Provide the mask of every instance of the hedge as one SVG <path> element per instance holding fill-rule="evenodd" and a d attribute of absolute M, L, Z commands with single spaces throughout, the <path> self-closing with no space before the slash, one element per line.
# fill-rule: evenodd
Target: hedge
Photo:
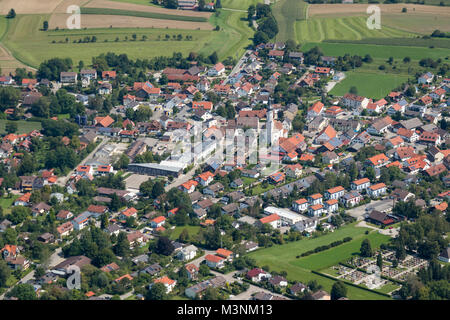
<path fill-rule="evenodd" d="M 352 240 L 352 238 L 350 237 L 346 237 L 342 240 L 334 241 L 328 245 L 324 245 L 317 247 L 314 250 L 310 250 L 301 254 L 295 257 L 298 258 L 308 256 L 314 253 L 316 253 L 327 250 L 334 247 L 341 245 Z"/>

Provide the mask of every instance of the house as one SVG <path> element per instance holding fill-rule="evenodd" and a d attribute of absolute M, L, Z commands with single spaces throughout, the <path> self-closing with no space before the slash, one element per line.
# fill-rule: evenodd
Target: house
<path fill-rule="evenodd" d="M 239 204 L 235 203 L 230 203 L 230 204 L 223 206 L 221 209 L 222 214 L 233 215 L 239 212 Z"/>
<path fill-rule="evenodd" d="M 28 206 L 30 203 L 31 192 L 27 192 L 15 200 L 14 205 L 15 206 Z"/>
<path fill-rule="evenodd" d="M 208 76 L 218 76 L 222 75 L 225 71 L 225 66 L 221 63 L 220 62 L 218 63 L 208 70 Z"/>
<path fill-rule="evenodd" d="M 378 197 L 382 195 L 386 194 L 387 187 L 386 186 L 384 183 L 377 183 L 377 184 L 370 186 L 367 190 L 369 196 L 374 197 Z"/>
<path fill-rule="evenodd" d="M 37 238 L 37 240 L 42 242 L 45 243 L 52 243 L 54 241 L 54 237 L 53 234 L 46 232 L 48 233 L 45 233 L 41 235 Z"/>
<path fill-rule="evenodd" d="M 322 130 L 316 138 L 315 141 L 316 144 L 323 144 L 331 140 L 337 136 L 337 133 L 335 129 L 330 125 L 329 125 L 324 129 Z"/>
<path fill-rule="evenodd" d="M 62 238 L 66 236 L 70 235 L 70 234 L 74 229 L 74 225 L 69 221 L 67 222 L 66 222 L 57 227 L 57 231 L 59 235 L 60 238 Z"/>
<path fill-rule="evenodd" d="M 105 80 L 112 80 L 116 79 L 117 76 L 116 71 L 102 71 L 102 79 Z"/>
<path fill-rule="evenodd" d="M 226 249 L 220 248 L 216 250 L 216 255 L 217 255 L 231 262 L 235 256 L 236 255 L 231 251 Z M 238 255 L 236 256 L 237 258 L 238 256 Z"/>
<path fill-rule="evenodd" d="M 246 273 L 246 278 L 252 281 L 253 282 L 259 282 L 263 280 L 267 280 L 271 278 L 271 277 L 270 273 L 267 272 L 262 269 L 258 268 L 254 268 Z"/>
<path fill-rule="evenodd" d="M 233 188 L 242 188 L 244 185 L 243 181 L 241 180 L 243 179 L 238 178 L 236 179 L 230 183 L 230 187 Z"/>
<path fill-rule="evenodd" d="M 91 214 L 87 212 L 83 212 L 71 221 L 71 222 L 73 225 L 75 230 L 79 230 L 77 231 L 84 229 L 89 223 L 89 219 L 90 221 Z"/>
<path fill-rule="evenodd" d="M 77 76 L 78 76 L 76 72 L 61 72 L 60 75 L 60 82 L 63 83 L 76 83 L 77 81 Z"/>
<path fill-rule="evenodd" d="M 286 278 L 278 275 L 273 277 L 268 281 L 274 286 L 279 287 L 287 287 L 288 283 L 286 279 Z"/>
<path fill-rule="evenodd" d="M 194 259 L 197 254 L 198 249 L 197 248 L 197 247 L 193 245 L 189 245 L 180 250 L 177 255 L 177 258 L 183 261 L 188 261 Z"/>
<path fill-rule="evenodd" d="M 304 212 L 308 209 L 308 205 L 309 205 L 307 200 L 303 198 L 301 199 L 299 199 L 293 202 L 292 205 L 293 210 L 297 212 Z"/>
<path fill-rule="evenodd" d="M 441 138 L 439 134 L 434 132 L 430 132 L 424 131 L 420 134 L 419 138 L 419 142 L 423 144 L 438 146 L 441 142 Z"/>
<path fill-rule="evenodd" d="M 310 216 L 317 217 L 321 215 L 324 211 L 324 206 L 321 204 L 314 204 L 316 205 L 311 205 L 308 209 L 308 215 Z"/>
<path fill-rule="evenodd" d="M 380 168 L 386 165 L 390 162 L 388 157 L 384 154 L 383 153 L 376 155 L 369 158 L 366 161 L 368 165 L 373 167 L 374 168 Z"/>
<path fill-rule="evenodd" d="M 137 210 L 133 207 L 123 210 L 119 215 L 119 218 L 123 220 L 124 220 L 131 217 L 137 218 L 138 217 L 137 212 Z"/>
<path fill-rule="evenodd" d="M 209 254 L 205 256 L 206 265 L 209 267 L 219 269 L 224 267 L 224 265 L 225 259 L 219 256 Z"/>
<path fill-rule="evenodd" d="M 94 120 L 94 124 L 95 126 L 99 126 L 104 128 L 109 127 L 113 122 L 114 124 L 114 119 L 113 119 L 108 115 L 109 116 L 101 117 L 95 117 Z"/>
<path fill-rule="evenodd" d="M 166 293 L 170 293 L 174 288 L 177 282 L 176 280 L 173 280 L 167 277 L 168 276 L 164 276 L 160 278 L 154 280 L 153 283 L 162 283 L 165 285 L 166 289 Z"/>
<path fill-rule="evenodd" d="M 41 214 L 47 214 L 50 212 L 51 206 L 50 206 L 43 202 L 41 202 L 33 206 L 32 207 L 32 215 L 35 217 Z"/>
<path fill-rule="evenodd" d="M 289 288 L 289 292 L 294 295 L 297 295 L 299 293 L 303 293 L 307 287 L 307 286 L 299 282 L 297 282 Z"/>
<path fill-rule="evenodd" d="M 314 232 L 316 229 L 318 221 L 318 218 L 314 217 L 312 218 L 304 219 L 299 221 L 292 226 L 293 229 L 301 233 L 305 232 L 310 234 Z"/>
<path fill-rule="evenodd" d="M 386 213 L 378 211 L 379 210 L 372 210 L 368 217 L 367 216 L 367 221 L 378 225 L 385 226 L 389 225 L 395 222 L 395 220 Z"/>
<path fill-rule="evenodd" d="M 346 207 L 352 207 L 359 204 L 360 202 L 363 198 L 361 194 L 357 191 L 356 190 L 352 190 L 344 195 L 338 200 Z"/>
<path fill-rule="evenodd" d="M 422 75 L 418 78 L 418 84 L 429 84 L 433 82 L 434 76 L 431 72 L 428 72 Z"/>
<path fill-rule="evenodd" d="M 322 102 L 318 101 L 317 101 L 309 108 L 307 114 L 307 118 L 313 119 L 322 114 L 323 114 L 324 110 L 324 105 Z"/>
<path fill-rule="evenodd" d="M 81 255 L 79 256 L 72 256 L 68 258 L 59 264 L 54 267 L 53 266 L 52 272 L 59 275 L 63 275 L 64 276 L 72 273 L 73 271 L 72 270 L 73 266 L 78 267 L 80 270 L 83 266 L 90 265 L 91 265 L 91 259 L 85 256 Z"/>
<path fill-rule="evenodd" d="M 338 209 L 338 199 L 331 199 L 326 201 L 325 200 L 324 206 L 324 210 L 328 212 L 330 214 L 336 212 Z"/>
<path fill-rule="evenodd" d="M 391 126 L 393 121 L 389 116 L 386 116 L 386 117 L 376 120 L 367 130 L 370 134 L 379 135 L 386 133 Z"/>
<path fill-rule="evenodd" d="M 166 218 L 163 216 L 159 216 L 151 220 L 150 224 L 152 228 L 157 228 L 163 226 L 165 224 Z"/>
<path fill-rule="evenodd" d="M 326 292 L 322 290 L 319 290 L 311 295 L 313 300 L 331 300 L 331 296 Z"/>
<path fill-rule="evenodd" d="M 285 179 L 285 174 L 282 172 L 277 172 L 271 175 L 270 175 L 268 179 L 270 183 L 274 184 L 278 184 L 283 182 Z"/>
<path fill-rule="evenodd" d="M 450 263 L 450 247 L 448 247 L 445 249 L 439 254 L 438 259 L 441 261 L 448 263 Z"/>
<path fill-rule="evenodd" d="M 272 226 L 272 228 L 277 229 L 281 227 L 281 219 L 279 215 L 275 213 L 270 215 L 269 215 L 258 220 L 261 225 L 268 224 Z"/>
<path fill-rule="evenodd" d="M 344 195 L 345 191 L 345 189 L 341 186 L 336 186 L 338 187 L 331 188 L 324 192 L 325 199 L 337 199 L 337 200 L 342 196 Z"/>
<path fill-rule="evenodd" d="M 323 197 L 320 193 L 316 193 L 316 194 L 311 195 L 307 197 L 309 203 L 312 205 L 322 204 L 323 202 Z"/>
<path fill-rule="evenodd" d="M 195 188 L 198 184 L 198 182 L 194 180 L 190 180 L 182 184 L 178 187 L 180 190 L 189 194 L 195 191 Z"/>
<path fill-rule="evenodd" d="M 80 72 L 80 73 L 81 78 L 90 79 L 88 80 L 93 80 L 97 79 L 97 71 L 94 69 L 82 69 Z"/>
<path fill-rule="evenodd" d="M 96 218 L 102 215 L 108 211 L 108 207 L 101 205 L 90 205 L 85 211 Z"/>
<path fill-rule="evenodd" d="M 366 97 L 358 96 L 354 94 L 353 94 L 348 93 L 344 95 L 342 100 L 341 101 L 342 105 L 348 107 L 355 109 L 364 108 L 368 105 L 369 101 Z"/>
<path fill-rule="evenodd" d="M 191 281 L 196 280 L 198 277 L 199 268 L 195 265 L 191 263 L 192 264 L 186 264 L 185 267 L 186 270 L 188 275 L 188 279 Z"/>
<path fill-rule="evenodd" d="M 130 248 L 132 248 L 140 245 L 146 242 L 147 241 L 147 237 L 139 231 L 135 231 L 127 234 L 127 239 L 130 245 Z"/>
<path fill-rule="evenodd" d="M 214 197 L 216 197 L 218 193 L 222 192 L 224 190 L 224 186 L 219 182 L 216 183 L 207 187 L 203 189 L 203 193 L 206 194 L 210 195 Z"/>
<path fill-rule="evenodd" d="M 100 86 L 98 90 L 98 93 L 101 95 L 107 95 L 112 93 L 112 85 L 108 82 L 103 82 Z"/>
<path fill-rule="evenodd" d="M 303 171 L 303 166 L 300 164 L 295 164 L 291 165 L 287 165 L 285 168 L 286 175 L 289 177 L 295 177 L 293 178 L 299 177 L 302 175 Z"/>

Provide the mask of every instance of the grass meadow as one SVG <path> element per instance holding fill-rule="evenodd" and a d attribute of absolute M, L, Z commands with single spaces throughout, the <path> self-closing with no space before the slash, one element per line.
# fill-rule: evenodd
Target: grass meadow
<path fill-rule="evenodd" d="M 157 56 L 170 56 L 175 52 L 180 52 L 186 55 L 192 52 L 200 52 L 208 55 L 216 51 L 221 59 L 231 56 L 239 56 L 244 52 L 244 48 L 251 42 L 252 30 L 243 19 L 246 13 L 227 11 L 222 11 L 218 17 L 213 15 L 209 21 L 214 25 L 219 25 L 221 31 L 197 30 L 186 30 L 142 28 L 112 28 L 92 29 L 39 31 L 44 21 L 49 19 L 47 15 L 19 15 L 9 22 L 9 27 L 3 39 L 3 43 L 12 53 L 16 59 L 30 66 L 38 67 L 41 62 L 54 57 L 71 58 L 76 65 L 81 59 L 89 66 L 93 57 L 111 51 L 120 54 L 124 53 L 133 59 L 146 59 Z M 97 39 L 96 43 L 73 43 L 85 37 L 96 35 Z M 179 34 L 183 36 L 182 41 L 172 39 Z M 131 42 L 132 34 L 136 34 L 137 40 Z M 171 37 L 169 41 L 164 40 L 166 33 Z M 143 35 L 147 36 L 147 41 L 141 41 Z M 192 36 L 192 40 L 186 40 L 186 36 Z"/>
<path fill-rule="evenodd" d="M 350 88 L 354 86 L 358 89 L 358 94 L 375 99 L 380 99 L 386 96 L 390 91 L 408 80 L 408 76 L 377 72 L 370 73 L 368 72 L 353 71 L 351 72 L 346 72 L 346 78 L 337 84 L 330 92 L 331 95 L 342 96 L 349 92 Z"/>
<path fill-rule="evenodd" d="M 275 245 L 271 247 L 259 249 L 249 254 L 249 257 L 254 258 L 259 266 L 269 266 L 270 270 L 281 271 L 286 271 L 288 279 L 306 283 L 312 280 L 316 280 L 326 291 L 330 291 L 334 281 L 311 272 L 311 270 L 320 270 L 328 267 L 338 262 L 349 258 L 358 252 L 361 243 L 363 239 L 368 238 L 371 242 L 373 248 L 387 242 L 390 237 L 381 235 L 373 231 L 365 236 L 365 231 L 370 229 L 356 227 L 352 224 L 340 228 L 334 232 L 315 238 L 305 239 L 280 245 Z M 372 292 L 367 291 L 351 286 L 347 286 L 349 299 L 356 300 L 364 300 L 387 299 L 387 298 Z M 315 254 L 302 258 L 297 259 L 296 256 L 309 250 L 312 250 L 319 246 L 329 244 L 334 241 L 341 240 L 346 237 L 353 237 L 352 241 L 337 247 Z"/>

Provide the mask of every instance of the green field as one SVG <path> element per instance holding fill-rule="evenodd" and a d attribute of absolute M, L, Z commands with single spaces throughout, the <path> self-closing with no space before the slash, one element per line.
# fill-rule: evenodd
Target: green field
<path fill-rule="evenodd" d="M 264 1 L 260 0 L 223 0 L 221 3 L 223 8 L 226 8 L 239 10 L 243 10 L 247 11 L 248 7 L 253 4 L 254 5 L 256 6 L 257 3 L 264 3 Z"/>
<path fill-rule="evenodd" d="M 366 38 L 358 40 L 339 40 L 335 39 L 331 40 L 323 40 L 326 42 L 339 43 L 362 44 L 382 45 L 401 46 L 426 47 L 432 49 L 429 47 L 443 48 L 450 49 L 450 39 L 440 38 L 430 38 L 426 39 L 424 38 L 410 37 L 405 38 Z"/>
<path fill-rule="evenodd" d="M 294 280 L 306 283 L 312 280 L 316 280 L 329 292 L 334 282 L 333 280 L 314 274 L 310 271 L 316 269 L 322 269 L 350 257 L 359 250 L 359 246 L 364 238 L 370 238 L 373 247 L 383 242 L 387 242 L 389 237 L 372 232 L 368 235 L 363 234 L 370 229 L 356 227 L 352 224 L 341 228 L 332 233 L 312 239 L 306 239 L 281 245 L 277 245 L 267 248 L 257 250 L 248 255 L 257 261 L 258 266 L 269 266 L 270 270 L 281 271 L 286 271 L 288 280 Z M 322 245 L 325 245 L 337 240 L 341 240 L 348 236 L 354 238 L 351 242 L 304 258 L 296 259 L 297 255 Z M 357 288 L 348 285 L 348 297 L 351 299 L 373 300 L 386 299 L 386 297 Z"/>
<path fill-rule="evenodd" d="M 180 227 L 177 227 L 173 230 L 172 230 L 170 235 L 170 239 L 174 240 L 178 239 L 179 236 L 184 229 L 187 229 L 190 237 L 192 237 L 196 235 L 199 231 L 201 227 L 199 226 L 178 226 Z"/>
<path fill-rule="evenodd" d="M 440 48 L 431 48 L 407 46 L 383 45 L 372 45 L 364 44 L 364 45 L 348 43 L 336 43 L 324 42 L 320 43 L 310 42 L 302 46 L 302 50 L 306 51 L 316 46 L 322 49 L 322 50 L 325 55 L 336 56 L 343 56 L 347 53 L 351 55 L 357 55 L 364 56 L 369 53 L 374 59 L 387 59 L 392 56 L 395 59 L 402 59 L 407 56 L 414 60 L 419 60 L 423 58 L 441 59 L 450 56 L 450 49 Z"/>
<path fill-rule="evenodd" d="M 297 41 L 302 44 L 306 42 L 320 42 L 326 40 L 359 40 L 365 38 L 384 38 L 407 37 L 411 37 L 415 34 L 388 27 L 384 27 L 379 30 L 371 30 L 367 28 L 366 23 L 367 17 L 347 17 L 345 18 L 312 18 L 305 20 L 297 21 L 295 24 Z"/>
<path fill-rule="evenodd" d="M 342 96 L 349 92 L 350 88 L 354 85 L 358 90 L 358 94 L 369 98 L 378 99 L 385 97 L 388 93 L 401 84 L 407 81 L 409 77 L 402 75 L 395 75 L 387 73 L 365 73 L 358 71 L 346 72 L 346 78 L 337 84 L 330 92 L 331 95 Z"/>
<path fill-rule="evenodd" d="M 17 120 L 19 121 L 14 121 L 18 126 L 17 134 L 28 133 L 34 130 L 41 130 L 42 128 L 41 123 L 39 122 L 26 121 L 22 120 Z M 1 121 L 0 119 L 0 134 L 4 134 L 6 133 L 5 129 L 5 125 L 8 120 L 6 120 L 2 119 Z"/>
<path fill-rule="evenodd" d="M 113 1 L 127 3 L 142 5 L 156 6 L 158 6 L 154 4 L 149 0 L 111 0 Z"/>
<path fill-rule="evenodd" d="M 297 21 L 301 20 L 306 19 L 307 3 L 302 0 L 279 0 L 274 4 L 272 8 L 273 14 L 278 24 L 279 32 L 276 37 L 276 41 L 281 41 L 294 40 L 297 38 L 296 35 L 295 25 Z"/>
<path fill-rule="evenodd" d="M 81 8 L 81 14 L 109 15 L 115 15 L 137 17 L 142 17 L 147 18 L 168 20 L 181 21 L 204 22 L 208 22 L 208 19 L 201 17 L 186 16 L 165 14 L 153 12 L 146 12 L 125 10 L 104 8 Z"/>
<path fill-rule="evenodd" d="M 14 202 L 19 196 L 17 195 L 11 195 L 11 197 L 10 198 L 6 197 L 1 197 L 0 200 L 0 206 L 2 207 L 3 211 L 5 214 L 9 214 L 11 211 L 12 205 Z"/>
<path fill-rule="evenodd" d="M 219 57 L 225 58 L 229 56 L 239 59 L 244 52 L 246 47 L 251 43 L 251 39 L 253 36 L 253 29 L 248 26 L 248 22 L 246 20 L 246 13 L 230 11 L 221 11 L 218 17 L 214 14 L 210 17 L 210 22 L 212 25 L 220 27 L 220 31 L 212 31 L 215 33 L 200 51 L 201 53 L 208 54 L 212 53 L 213 51 L 217 51 Z"/>
<path fill-rule="evenodd" d="M 49 16 L 41 15 L 19 15 L 9 23 L 9 29 L 3 40 L 4 45 L 9 49 L 17 60 L 34 67 L 38 67 L 40 63 L 54 57 L 64 58 L 68 57 L 72 59 L 75 65 L 82 59 L 87 66 L 91 63 L 92 57 L 108 52 L 114 52 L 118 54 L 126 54 L 132 59 L 147 59 L 157 56 L 171 56 L 175 51 L 187 55 L 191 52 L 199 52 L 208 55 L 217 50 L 220 60 L 229 56 L 238 57 L 244 52 L 244 48 L 251 42 L 252 32 L 244 19 L 246 13 L 227 11 L 222 11 L 218 18 L 213 14 L 210 20 L 213 25 L 219 25 L 221 31 L 138 28 L 111 28 L 79 30 L 64 30 L 40 31 L 43 21 L 47 20 Z M 97 39 L 96 43 L 73 43 L 85 37 L 96 35 Z M 183 41 L 173 40 L 172 36 L 179 34 L 183 35 Z M 136 34 L 138 41 L 131 41 L 132 34 Z M 164 40 L 166 34 L 170 36 L 169 42 Z M 147 41 L 141 41 L 143 35 L 147 36 Z M 192 36 L 192 40 L 186 40 L 186 36 Z"/>

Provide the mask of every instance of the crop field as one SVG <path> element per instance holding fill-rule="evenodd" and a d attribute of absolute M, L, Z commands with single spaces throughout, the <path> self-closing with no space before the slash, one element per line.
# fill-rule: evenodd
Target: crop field
<path fill-rule="evenodd" d="M 206 17 L 171 14 L 155 12 L 139 11 L 126 10 L 103 8 L 81 8 L 81 14 L 84 15 L 92 14 L 99 15 L 115 15 L 122 16 L 139 17 L 157 19 L 161 19 L 179 21 L 204 22 L 207 22 L 208 20 Z"/>
<path fill-rule="evenodd" d="M 436 48 L 443 48 L 450 49 L 450 39 L 440 38 L 413 38 L 409 37 L 407 38 L 367 38 L 359 40 L 335 40 L 337 39 L 329 40 L 323 40 L 326 42 L 351 43 L 356 44 L 388 45 L 399 46 L 428 47 L 427 48 L 435 47 Z"/>
<path fill-rule="evenodd" d="M 247 11 L 248 7 L 253 4 L 255 7 L 258 2 L 263 3 L 265 2 L 262 0 L 223 0 L 221 3 L 223 8 L 235 9 L 239 10 L 243 10 Z"/>
<path fill-rule="evenodd" d="M 301 49 L 306 51 L 316 46 L 320 47 L 325 55 L 336 56 L 342 56 L 346 54 L 365 56 L 366 54 L 370 54 L 374 58 L 385 59 L 385 60 L 392 56 L 395 59 L 402 59 L 407 56 L 414 60 L 419 60 L 423 58 L 430 58 L 435 59 L 449 57 L 450 55 L 450 49 L 440 48 L 433 48 L 406 46 L 384 45 L 364 45 L 349 43 L 328 43 L 330 42 L 314 43 L 311 42 L 304 45 Z"/>
<path fill-rule="evenodd" d="M 359 251 L 359 246 L 364 238 L 369 238 L 373 248 L 387 242 L 389 237 L 372 232 L 367 235 L 364 234 L 367 228 L 362 228 L 356 227 L 352 224 L 341 228 L 332 233 L 327 234 L 318 238 L 306 239 L 281 245 L 275 245 L 271 247 L 257 250 L 249 254 L 249 257 L 254 258 L 259 266 L 269 266 L 270 270 L 281 271 L 286 271 L 288 280 L 295 280 L 305 283 L 315 280 L 324 287 L 324 290 L 330 291 L 334 281 L 330 279 L 312 273 L 311 270 L 319 270 L 351 257 Z M 322 245 L 326 245 L 334 241 L 341 240 L 348 236 L 354 238 L 351 242 L 307 257 L 296 259 L 297 255 Z M 349 299 L 388 299 L 375 293 L 349 286 L 347 286 Z"/>
<path fill-rule="evenodd" d="M 19 15 L 14 19 L 10 21 L 10 27 L 2 42 L 13 54 L 15 58 L 29 65 L 36 67 L 43 61 L 55 57 L 71 57 L 75 65 L 82 59 L 86 64 L 90 64 L 92 57 L 111 51 L 118 54 L 125 53 L 131 58 L 149 58 L 162 55 L 170 56 L 174 52 L 180 52 L 186 55 L 193 51 L 209 54 L 216 50 L 221 58 L 225 58 L 230 55 L 243 54 L 244 48 L 251 42 L 252 31 L 242 19 L 246 13 L 223 11 L 219 17 L 213 16 L 211 22 L 220 26 L 221 31 L 199 30 L 190 30 L 138 28 L 108 28 L 73 30 L 53 30 L 45 32 L 40 30 L 44 20 L 49 18 L 45 15 Z M 95 36 L 98 40 L 94 43 L 77 43 L 81 38 Z M 183 40 L 179 41 L 172 38 L 181 34 Z M 133 34 L 136 34 L 136 41 L 131 41 Z M 170 35 L 170 40 L 165 41 L 165 35 Z M 192 36 L 192 40 L 186 40 L 186 36 Z M 147 37 L 146 41 L 141 41 L 143 36 Z"/>
<path fill-rule="evenodd" d="M 214 36 L 209 39 L 205 45 L 200 51 L 200 53 L 209 54 L 215 51 L 217 51 L 218 56 L 224 58 L 230 56 L 238 59 L 244 52 L 246 47 L 251 43 L 251 39 L 253 36 L 253 29 L 248 26 L 248 22 L 246 20 L 246 13 L 230 11 L 222 11 L 218 17 L 215 14 L 211 16 L 210 22 L 212 25 L 220 27 L 220 31 L 213 31 Z"/>
<path fill-rule="evenodd" d="M 299 43 L 312 42 L 318 42 L 326 40 L 359 40 L 365 38 L 384 38 L 407 37 L 412 37 L 414 34 L 389 27 L 383 27 L 379 30 L 376 29 L 372 30 L 368 29 L 366 25 L 366 17 L 346 17 L 344 18 L 312 18 L 305 20 L 297 21 L 295 24 L 297 40 Z"/>
<path fill-rule="evenodd" d="M 306 19 L 307 13 L 308 4 L 302 0 L 279 0 L 274 4 L 272 8 L 273 14 L 278 23 L 279 32 L 276 38 L 277 41 L 285 41 L 290 39 L 292 40 L 296 39 L 296 32 L 295 27 L 296 21 Z"/>
<path fill-rule="evenodd" d="M 354 86 L 358 89 L 358 94 L 375 99 L 380 99 L 384 97 L 395 88 L 408 80 L 408 77 L 403 75 L 397 75 L 386 73 L 365 73 L 357 71 L 355 72 L 347 72 L 345 79 L 337 84 L 330 92 L 331 95 L 342 96 L 349 92 L 349 89 Z"/>

